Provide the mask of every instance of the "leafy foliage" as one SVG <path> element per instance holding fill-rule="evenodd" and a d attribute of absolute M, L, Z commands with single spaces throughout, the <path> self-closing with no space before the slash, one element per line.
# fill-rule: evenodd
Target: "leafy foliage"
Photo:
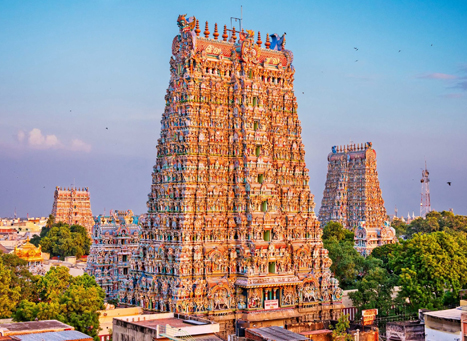
<path fill-rule="evenodd" d="M 67 256 L 73 256 L 80 257 L 89 253 L 91 241 L 84 227 L 79 225 L 74 225 L 70 226 L 60 221 L 59 223 L 53 224 L 50 228 L 44 227 L 41 232 L 41 237 L 40 244 L 44 252 L 49 252 L 53 256 L 59 256 L 63 258 Z"/>
<path fill-rule="evenodd" d="M 0 259 L 0 318 L 6 318 L 10 317 L 21 295 L 21 289 L 12 285 L 12 275 L 11 271 L 3 263 L 2 256 Z"/>
<path fill-rule="evenodd" d="M 393 303 L 392 294 L 397 278 L 386 271 L 386 269 L 379 267 L 375 267 L 370 269 L 367 275 L 362 278 L 362 280 L 357 283 L 357 291 L 349 293 L 349 296 L 356 307 L 358 307 L 360 312 L 364 309 L 371 309 L 378 308 L 380 316 L 387 316 Z"/>
<path fill-rule="evenodd" d="M 29 299 L 33 299 L 35 295 L 35 276 L 29 272 L 28 266 L 26 261 L 13 254 L 4 254 L 0 257 L 3 262 L 3 264 L 10 272 L 11 281 L 10 282 L 10 287 L 20 289 L 20 295 L 19 300 Z"/>
<path fill-rule="evenodd" d="M 354 241 L 354 233 L 351 231 L 344 228 L 341 224 L 336 222 L 330 221 L 324 226 L 322 239 L 324 240 L 328 240 L 334 237 L 339 241 L 346 240 L 352 242 Z"/>
<path fill-rule="evenodd" d="M 332 334 L 333 340 L 338 340 L 353 341 L 354 339 L 351 334 L 347 332 L 350 326 L 349 316 L 344 314 L 342 314 L 339 318 L 336 325 L 334 326 Z"/>
<path fill-rule="evenodd" d="M 36 319 L 42 320 L 49 319 L 56 319 L 73 326 L 78 330 L 91 336 L 96 338 L 99 328 L 99 323 L 97 310 L 103 309 L 105 294 L 92 277 L 86 274 L 80 276 L 74 277 L 69 274 L 68 268 L 64 267 L 52 267 L 43 277 L 37 277 L 36 286 L 38 298 L 35 302 L 26 300 L 21 301 L 14 315 L 15 321 L 30 321 Z"/>
<path fill-rule="evenodd" d="M 400 291 L 398 296 L 403 299 L 409 299 L 412 309 L 416 310 L 420 308 L 435 309 L 442 309 L 448 300 L 452 300 L 452 296 L 458 298 L 459 291 L 467 286 L 467 242 L 465 238 L 457 235 L 452 235 L 445 232 L 435 232 L 430 234 L 415 234 L 413 238 L 397 246 L 390 255 L 389 266 L 399 278 Z"/>

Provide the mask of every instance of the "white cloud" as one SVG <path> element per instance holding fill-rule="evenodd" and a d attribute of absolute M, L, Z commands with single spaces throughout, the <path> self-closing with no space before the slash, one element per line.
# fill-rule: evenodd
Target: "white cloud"
<path fill-rule="evenodd" d="M 84 142 L 84 141 L 77 139 L 73 139 L 70 145 L 67 145 L 61 142 L 57 136 L 53 134 L 48 135 L 44 135 L 39 128 L 34 128 L 28 133 L 27 142 L 27 146 L 34 149 L 61 149 L 75 151 L 86 152 L 90 152 L 91 148 L 91 145 Z M 22 143 L 26 138 L 26 134 L 23 130 L 19 130 L 16 135 L 18 142 Z"/>
<path fill-rule="evenodd" d="M 58 139 L 55 135 L 48 135 L 44 136 L 41 131 L 41 130 L 37 128 L 33 128 L 29 133 L 28 143 L 30 147 L 41 149 L 56 148 L 60 147 L 61 145 L 60 141 Z"/>
<path fill-rule="evenodd" d="M 91 150 L 91 145 L 84 142 L 84 141 L 77 139 L 73 139 L 71 144 L 71 148 L 70 149 L 74 151 L 79 151 L 90 152 Z"/>

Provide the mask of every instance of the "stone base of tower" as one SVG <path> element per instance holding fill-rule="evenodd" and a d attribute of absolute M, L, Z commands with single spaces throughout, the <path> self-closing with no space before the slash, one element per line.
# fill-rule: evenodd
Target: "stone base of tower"
<path fill-rule="evenodd" d="M 220 324 L 220 331 L 218 336 L 227 341 L 229 335 L 235 335 L 243 336 L 245 328 L 255 328 L 277 326 L 296 332 L 309 331 L 324 329 L 328 327 L 330 321 L 336 321 L 340 316 L 344 307 L 341 303 L 331 305 L 317 305 L 310 307 L 278 309 L 249 312 L 244 311 L 236 312 L 215 312 L 204 316 Z"/>

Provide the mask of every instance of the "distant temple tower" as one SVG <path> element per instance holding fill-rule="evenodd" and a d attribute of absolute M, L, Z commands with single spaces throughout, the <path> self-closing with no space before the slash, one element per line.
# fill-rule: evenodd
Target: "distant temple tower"
<path fill-rule="evenodd" d="M 319 220 L 322 226 L 331 221 L 340 222 L 344 227 L 352 230 L 359 226 L 359 222 L 364 222 L 367 228 L 382 228 L 387 218 L 387 215 L 378 178 L 376 158 L 376 153 L 372 146 L 371 141 L 364 144 L 353 144 L 345 146 L 336 146 L 332 147 L 332 151 L 328 156 L 328 170 L 322 202 L 319 213 Z"/>
<path fill-rule="evenodd" d="M 89 188 L 80 189 L 76 188 L 62 188 L 57 186 L 55 190 L 53 208 L 51 213 L 55 218 L 55 222 L 61 221 L 70 225 L 76 224 L 84 226 L 87 230 L 89 235 L 91 235 L 92 229 L 94 222 L 91 209 Z"/>
<path fill-rule="evenodd" d="M 132 259 L 133 280 L 120 296 L 121 303 L 141 306 L 148 310 L 205 315 L 220 322 L 223 337 L 234 333 L 235 320 L 247 327 L 250 323 L 281 326 L 300 322 L 338 319 L 342 309 L 342 291 L 330 270 L 331 261 L 321 241 L 322 231 L 313 210 L 315 204 L 308 185 L 309 178 L 293 86 L 294 76 L 293 53 L 285 48 L 285 36 L 267 35 L 264 48 L 259 32 L 256 39 L 253 31 L 227 33 L 226 25 L 221 38 L 216 23 L 212 39 L 207 22 L 202 38 L 198 20 L 181 15 L 178 19 L 180 33 L 173 39 L 170 66 L 170 78 L 157 148 L 157 158 L 153 169 L 147 221 L 142 227 L 140 248 Z"/>
<path fill-rule="evenodd" d="M 126 211 L 117 211 L 113 212 L 108 216 L 103 216 L 99 215 L 95 220 L 92 236 L 92 243 L 89 254 L 85 271 L 90 275 L 94 276 L 97 282 L 105 290 L 107 299 L 117 299 L 121 286 L 129 280 L 130 276 L 130 265 L 132 254 L 137 248 L 140 236 L 139 217 L 133 215 L 132 210 Z"/>
<path fill-rule="evenodd" d="M 421 191 L 420 215 L 420 217 L 425 218 L 427 213 L 431 212 L 431 205 L 430 194 L 429 183 L 430 181 L 429 176 L 429 172 L 427 169 L 426 160 L 425 162 L 425 168 L 422 172 L 422 177 L 420 181 L 422 186 Z"/>

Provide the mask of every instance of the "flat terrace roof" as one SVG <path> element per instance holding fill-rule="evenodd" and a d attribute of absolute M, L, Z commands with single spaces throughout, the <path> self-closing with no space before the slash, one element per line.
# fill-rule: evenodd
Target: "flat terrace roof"
<path fill-rule="evenodd" d="M 45 320 L 41 321 L 35 321 L 25 322 L 9 323 L 1 324 L 0 329 L 2 329 L 7 333 L 18 334 L 25 333 L 29 333 L 33 331 L 42 331 L 47 330 L 45 331 L 66 330 L 73 330 L 75 329 L 71 326 L 56 320 Z"/>

